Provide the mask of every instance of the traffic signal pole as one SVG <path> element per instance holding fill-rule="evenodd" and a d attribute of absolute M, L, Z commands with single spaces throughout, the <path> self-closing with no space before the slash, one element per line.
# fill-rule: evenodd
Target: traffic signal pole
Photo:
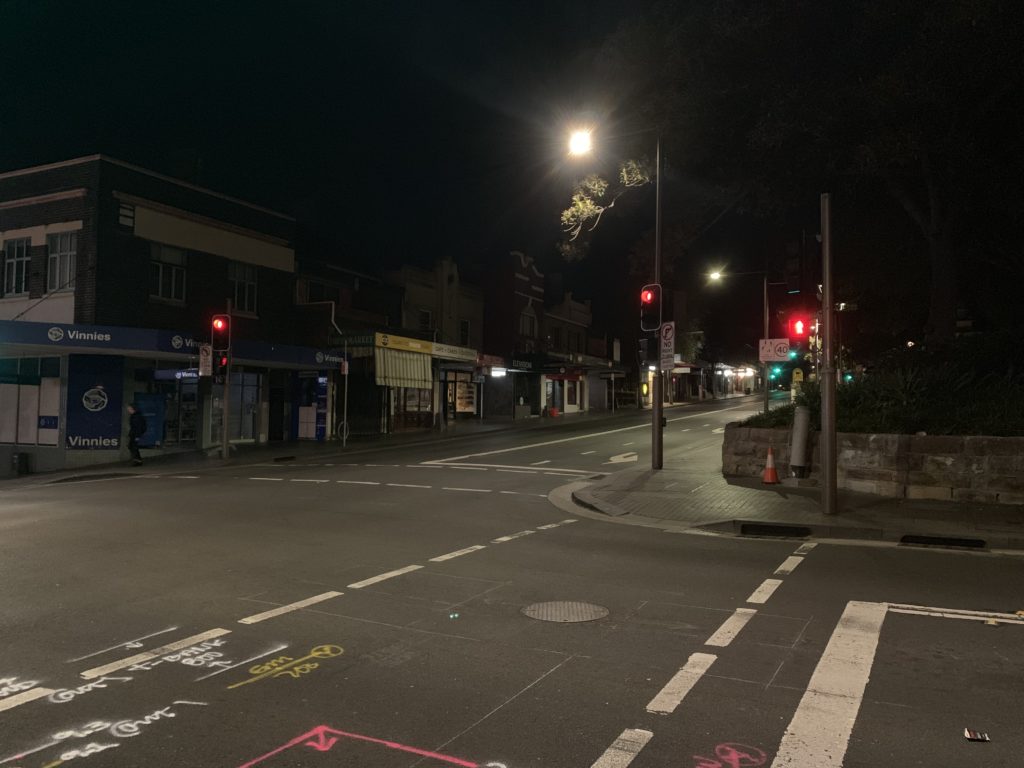
<path fill-rule="evenodd" d="M 823 344 L 821 378 L 821 442 L 820 449 L 823 481 L 822 494 L 822 508 L 825 515 L 838 513 L 837 496 L 837 447 L 836 424 L 836 366 L 833 348 L 834 312 L 830 194 L 822 193 L 820 199 L 823 268 L 822 303 L 823 330 L 822 335 Z"/>
<path fill-rule="evenodd" d="M 769 323 L 768 290 L 768 277 L 766 272 L 763 277 L 763 338 L 767 340 L 770 332 Z M 769 368 L 770 364 L 767 360 L 763 362 L 764 414 L 767 415 L 769 410 Z"/>
<path fill-rule="evenodd" d="M 227 354 L 227 363 L 224 369 L 224 383 L 222 405 L 222 458 L 226 460 L 230 458 L 229 431 L 230 389 L 229 390 L 231 359 L 230 349 Z M 230 319 L 232 308 L 232 301 L 229 297 L 227 300 L 227 314 Z M 231 322 L 229 318 L 229 327 Z"/>
<path fill-rule="evenodd" d="M 660 357 L 661 332 L 659 326 L 655 344 L 658 363 L 655 373 L 652 397 L 652 470 L 661 470 L 663 466 L 663 398 L 662 391 L 663 375 Z M 661 142 L 659 133 L 656 148 L 656 210 L 654 266 L 654 283 L 661 284 L 661 264 L 662 242 L 661 217 L 662 205 L 662 175 Z"/>

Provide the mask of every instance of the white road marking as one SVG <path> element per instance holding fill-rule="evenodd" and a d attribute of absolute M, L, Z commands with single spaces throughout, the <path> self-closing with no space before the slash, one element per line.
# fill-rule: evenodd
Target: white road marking
<path fill-rule="evenodd" d="M 199 476 L 187 475 L 172 475 L 171 478 L 174 479 L 199 479 Z"/>
<path fill-rule="evenodd" d="M 371 485 L 380 485 L 380 482 L 372 481 L 341 480 L 337 480 L 336 483 L 343 484 Z"/>
<path fill-rule="evenodd" d="M 320 483 L 324 483 L 331 482 L 327 479 L 310 479 L 294 478 L 290 478 L 290 482 Z"/>
<path fill-rule="evenodd" d="M 429 489 L 433 487 L 429 485 L 415 484 L 391 483 L 386 483 L 387 486 L 394 487 L 410 488 L 423 489 Z"/>
<path fill-rule="evenodd" d="M 80 677 L 87 679 L 101 677 L 111 672 L 126 668 L 138 663 L 150 660 L 210 639 L 230 634 L 231 630 L 218 628 L 155 648 L 151 650 L 98 667 L 81 672 Z"/>
<path fill-rule="evenodd" d="M 782 580 L 776 579 L 766 579 L 747 599 L 747 603 L 764 604 L 769 599 L 777 588 L 782 584 Z"/>
<path fill-rule="evenodd" d="M 670 714 L 675 710 L 696 683 L 711 666 L 717 658 L 714 654 L 694 653 L 689 658 L 685 666 L 681 668 L 665 686 L 646 707 L 647 712 L 657 714 Z"/>
<path fill-rule="evenodd" d="M 493 539 L 491 543 L 502 543 L 536 533 L 534 530 L 525 530 L 517 533 Z"/>
<path fill-rule="evenodd" d="M 576 477 L 576 475 L 572 475 L 562 472 L 555 471 L 553 472 L 544 472 L 543 474 L 548 476 L 569 477 Z"/>
<path fill-rule="evenodd" d="M 886 604 L 849 601 L 831 637 L 782 740 L 771 767 L 816 768 L 825 765 L 841 766 L 870 674 L 881 628 L 887 609 Z"/>
<path fill-rule="evenodd" d="M 638 460 L 638 454 L 635 452 L 626 452 L 621 454 L 615 455 L 610 457 L 609 461 L 604 462 L 605 465 L 611 464 L 637 462 Z"/>
<path fill-rule="evenodd" d="M 514 491 L 502 490 L 498 492 L 501 494 L 512 495 L 519 495 L 519 492 Z"/>
<path fill-rule="evenodd" d="M 706 423 L 701 426 L 703 427 L 707 427 L 711 425 L 708 423 Z"/>
<path fill-rule="evenodd" d="M 580 455 L 590 455 L 596 453 L 596 451 L 594 450 L 589 450 L 591 451 L 586 451 L 581 453 Z"/>
<path fill-rule="evenodd" d="M 413 465 L 404 465 L 408 468 L 424 468 L 439 469 L 443 468 L 443 465 L 433 464 L 417 464 Z"/>
<path fill-rule="evenodd" d="M 411 565 L 403 568 L 391 571 L 351 584 L 347 585 L 349 589 L 360 589 L 373 584 L 424 568 L 420 565 Z"/>
<path fill-rule="evenodd" d="M 442 490 L 455 491 L 467 492 L 488 493 L 492 492 L 492 489 L 465 488 L 461 487 L 443 487 Z"/>
<path fill-rule="evenodd" d="M 816 543 L 812 542 L 807 542 L 802 544 L 795 550 L 794 554 L 799 555 L 803 555 L 808 553 L 816 547 Z"/>
<path fill-rule="evenodd" d="M 539 460 L 541 461 L 531 462 L 531 466 L 535 466 L 547 464 L 551 463 L 551 460 Z"/>
<path fill-rule="evenodd" d="M 104 649 L 79 657 L 69 660 L 65 663 L 73 663 L 97 656 L 110 651 L 125 648 L 140 647 L 136 644 L 141 641 L 158 635 L 177 630 L 178 626 L 173 626 L 166 629 L 114 645 Z"/>
<path fill-rule="evenodd" d="M 238 623 L 250 625 L 290 612 L 336 597 L 340 596 L 344 593 L 336 591 L 330 591 L 299 601 L 285 605 L 250 616 L 240 619 Z"/>
<path fill-rule="evenodd" d="M 434 558 L 430 558 L 429 562 L 442 562 L 486 548 L 485 545 L 475 545 L 463 549 L 445 554 Z"/>
<path fill-rule="evenodd" d="M 219 669 L 209 674 L 196 679 L 195 682 L 201 681 L 239 667 L 266 656 L 289 648 L 287 644 L 282 645 L 252 657 L 229 667 Z"/>
<path fill-rule="evenodd" d="M 274 477 L 250 477 L 249 480 L 264 481 L 282 481 L 284 478 Z"/>
<path fill-rule="evenodd" d="M 725 432 L 725 428 L 723 427 L 718 427 L 711 430 L 712 434 L 721 434 Z"/>
<path fill-rule="evenodd" d="M 537 526 L 537 530 L 546 530 L 555 528 L 560 526 L 560 523 L 552 523 L 544 525 Z"/>
<path fill-rule="evenodd" d="M 519 465 L 507 465 L 479 463 L 472 466 L 494 469 L 523 470 L 535 473 L 539 471 L 531 465 L 527 466 Z M 585 470 L 568 468 L 550 467 L 547 466 L 543 469 L 550 470 L 555 470 L 561 472 L 580 475 L 584 475 L 605 474 L 603 473 L 598 473 L 593 470 Z M 469 465 L 461 464 L 443 464 L 435 465 L 442 467 L 467 466 Z"/>
<path fill-rule="evenodd" d="M 634 444 L 634 441 L 630 441 L 622 444 L 625 448 L 625 446 L 629 446 Z"/>
<path fill-rule="evenodd" d="M 539 472 L 536 470 L 530 470 L 508 469 L 497 469 L 498 472 L 512 473 L 527 474 L 536 474 Z"/>
<path fill-rule="evenodd" d="M 994 620 L 1009 624 L 1016 624 L 1024 626 L 1024 617 L 1012 614 L 993 612 L 984 612 L 955 609 L 947 609 L 922 606 L 890 603 L 887 607 L 891 612 L 915 615 L 934 616 L 936 617 L 979 621 Z"/>
<path fill-rule="evenodd" d="M 757 611 L 753 609 L 740 607 L 736 609 L 733 613 L 713 634 L 704 644 L 719 647 L 727 647 L 744 627 L 750 619 Z"/>
<path fill-rule="evenodd" d="M 685 428 L 679 431 L 683 432 L 687 432 L 690 431 L 690 428 Z"/>
<path fill-rule="evenodd" d="M 364 466 L 371 467 L 397 467 L 401 465 L 395 464 L 371 464 L 369 463 Z"/>
<path fill-rule="evenodd" d="M 786 558 L 786 560 L 773 572 L 777 575 L 787 575 L 792 573 L 803 561 L 803 557 L 793 555 Z"/>
<path fill-rule="evenodd" d="M 453 466 L 446 467 L 450 469 L 472 471 L 488 471 L 487 467 L 470 466 L 462 465 L 453 465 Z"/>
<path fill-rule="evenodd" d="M 627 768 L 653 736 L 651 731 L 639 729 L 625 729 L 613 743 L 590 768 Z"/>
<path fill-rule="evenodd" d="M 23 704 L 48 696 L 55 692 L 54 689 L 35 687 L 0 700 L 0 712 L 12 709 Z"/>
<path fill-rule="evenodd" d="M 565 519 L 567 520 L 560 521 L 560 524 L 564 525 L 578 522 L 578 520 L 576 519 Z"/>

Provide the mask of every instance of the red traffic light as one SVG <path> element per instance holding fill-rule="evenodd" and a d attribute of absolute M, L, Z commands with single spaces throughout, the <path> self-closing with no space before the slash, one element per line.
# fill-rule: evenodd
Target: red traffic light
<path fill-rule="evenodd" d="M 803 316 L 789 318 L 788 329 L 790 338 L 799 339 L 807 337 L 810 331 L 810 322 Z"/>
<path fill-rule="evenodd" d="M 223 330 L 226 326 L 226 320 L 222 317 L 215 317 L 212 324 L 214 330 Z"/>
<path fill-rule="evenodd" d="M 214 352 L 228 352 L 231 347 L 231 330 L 230 317 L 225 314 L 221 314 L 212 316 L 211 325 L 211 345 Z"/>
<path fill-rule="evenodd" d="M 654 302 L 655 296 L 654 291 L 648 288 L 641 291 L 641 304 L 650 304 Z"/>

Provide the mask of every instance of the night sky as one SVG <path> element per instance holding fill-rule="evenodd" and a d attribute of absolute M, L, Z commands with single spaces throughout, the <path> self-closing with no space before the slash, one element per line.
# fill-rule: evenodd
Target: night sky
<path fill-rule="evenodd" d="M 551 250 L 572 178 L 562 159 L 566 122 L 589 97 L 584 63 L 625 12 L 621 3 L 595 1 L 550 3 L 448 2 L 185 2 L 2 0 L 0 18 L 5 40 L 0 68 L 5 103 L 0 129 L 0 168 L 9 169 L 101 152 L 298 215 L 304 223 L 303 239 L 325 254 L 356 265 L 431 261 L 445 254 L 476 262 L 491 252 Z"/>

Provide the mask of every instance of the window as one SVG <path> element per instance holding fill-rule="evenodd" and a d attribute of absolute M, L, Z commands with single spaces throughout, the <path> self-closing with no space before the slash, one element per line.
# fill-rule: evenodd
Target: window
<path fill-rule="evenodd" d="M 122 226 L 134 230 L 135 218 L 135 206 L 121 203 L 119 206 L 118 223 Z"/>
<path fill-rule="evenodd" d="M 4 262 L 3 295 L 9 296 L 27 293 L 29 289 L 28 280 L 30 257 L 30 238 L 24 238 L 4 242 L 4 249 L 5 253 Z"/>
<path fill-rule="evenodd" d="M 237 262 L 229 262 L 229 280 L 234 284 L 234 309 L 243 312 L 255 313 L 257 309 L 257 267 Z"/>
<path fill-rule="evenodd" d="M 185 277 L 186 255 L 183 250 L 156 243 L 151 243 L 150 292 L 151 297 L 171 301 L 183 302 L 185 298 Z"/>
<path fill-rule="evenodd" d="M 433 326 L 432 311 L 425 309 L 420 309 L 418 312 L 418 329 L 424 331 L 429 331 L 433 330 Z"/>
<path fill-rule="evenodd" d="M 471 326 L 469 320 L 461 320 L 459 328 L 459 342 L 461 346 L 470 346 L 470 332 Z"/>
<path fill-rule="evenodd" d="M 533 339 L 536 335 L 536 318 L 532 309 L 528 309 L 520 315 L 519 322 L 519 334 Z"/>
<path fill-rule="evenodd" d="M 551 348 L 554 350 L 561 350 L 562 346 L 562 328 L 555 326 L 551 331 Z"/>
<path fill-rule="evenodd" d="M 77 231 L 64 233 L 52 234 L 48 236 L 48 252 L 47 291 L 54 291 L 74 288 L 77 247 Z"/>

